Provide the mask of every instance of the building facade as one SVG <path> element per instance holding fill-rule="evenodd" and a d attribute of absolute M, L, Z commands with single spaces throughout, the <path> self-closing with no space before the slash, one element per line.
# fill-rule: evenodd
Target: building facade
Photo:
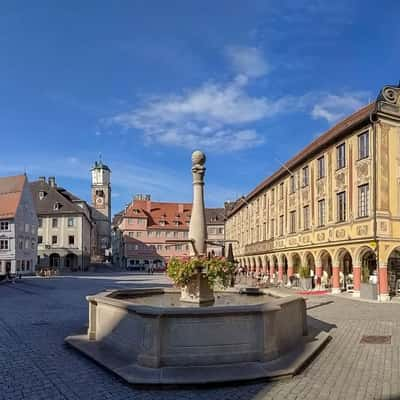
<path fill-rule="evenodd" d="M 38 247 L 37 264 L 38 268 L 49 267 L 61 270 L 77 271 L 86 269 L 90 262 L 95 246 L 93 238 L 94 224 L 91 218 L 91 208 L 87 203 L 63 188 L 57 185 L 55 177 L 50 177 L 47 182 L 45 178 L 40 176 L 39 180 L 31 183 L 31 189 L 38 218 Z"/>
<path fill-rule="evenodd" d="M 225 236 L 225 208 L 206 208 L 206 215 L 207 235 L 209 243 L 207 245 L 207 253 L 213 256 L 224 256 L 225 250 L 224 242 Z"/>
<path fill-rule="evenodd" d="M 242 267 L 255 273 L 264 273 L 277 276 L 280 282 L 297 274 L 301 266 L 308 265 L 316 277 L 327 277 L 333 292 L 338 292 L 346 288 L 346 282 L 350 282 L 355 296 L 359 295 L 361 282 L 376 279 L 379 299 L 384 301 L 399 293 L 400 271 L 400 144 L 400 87 L 385 86 L 381 91 L 376 101 L 362 108 L 330 129 L 290 160 L 280 169 L 262 182 L 244 198 L 240 199 L 230 213 L 226 223 L 226 238 L 235 241 L 234 252 Z"/>
<path fill-rule="evenodd" d="M 190 250 L 188 241 L 189 233 L 189 226 L 192 208 L 192 203 L 153 202 L 150 195 L 137 195 L 126 209 L 115 215 L 113 222 L 112 236 L 113 262 L 129 269 L 138 270 L 147 270 L 148 268 L 163 269 L 171 257 L 189 257 Z M 216 244 L 208 246 L 207 251 L 216 255 L 222 254 L 218 241 L 224 240 L 224 209 L 206 209 L 206 220 L 209 237 Z"/>
<path fill-rule="evenodd" d="M 0 178 L 0 278 L 10 275 L 21 274 L 30 274 L 35 271 L 37 248 L 37 235 L 38 221 L 31 192 L 27 178 L 25 175 Z"/>

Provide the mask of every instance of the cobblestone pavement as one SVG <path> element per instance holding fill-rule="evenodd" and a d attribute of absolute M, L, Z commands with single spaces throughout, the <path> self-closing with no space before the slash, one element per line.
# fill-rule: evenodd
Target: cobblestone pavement
<path fill-rule="evenodd" d="M 177 389 L 138 388 L 127 385 L 113 375 L 64 344 L 64 339 L 67 335 L 80 331 L 87 322 L 87 307 L 85 296 L 107 288 L 125 287 L 129 286 L 144 287 L 168 285 L 167 279 L 163 275 L 113 274 L 93 275 L 47 278 L 24 278 L 20 283 L 0 285 L 0 399 L 139 399 L 205 399 L 244 399 L 248 400 L 277 399 L 293 400 L 298 399 L 377 399 L 388 400 L 400 399 L 400 304 L 376 304 L 346 299 L 334 296 L 310 297 L 307 302 L 311 324 L 318 329 L 330 331 L 332 339 L 328 345 L 302 373 L 294 378 L 270 383 L 261 382 L 243 385 L 205 388 Z M 361 335 L 392 335 L 391 344 L 360 344 Z"/>

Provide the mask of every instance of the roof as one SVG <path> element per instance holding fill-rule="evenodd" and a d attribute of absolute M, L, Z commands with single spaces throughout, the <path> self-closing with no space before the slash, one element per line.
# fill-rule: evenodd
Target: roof
<path fill-rule="evenodd" d="M 37 215 L 57 215 L 82 213 L 85 214 L 85 210 L 74 203 L 78 201 L 83 201 L 63 188 L 56 186 L 52 186 L 47 182 L 40 180 L 38 181 L 30 182 L 30 188 L 32 193 Z M 55 203 L 59 203 L 59 209 L 54 209 Z M 40 199 L 40 192 L 44 192 L 44 197 Z"/>
<path fill-rule="evenodd" d="M 245 197 L 246 201 L 238 202 L 230 214 L 231 216 L 242 207 L 252 198 L 268 187 L 289 174 L 288 170 L 293 170 L 304 162 L 322 151 L 340 138 L 343 137 L 352 131 L 368 123 L 370 118 L 371 113 L 375 111 L 376 103 L 374 102 L 363 107 L 338 123 L 316 139 L 298 153 L 292 158 L 286 162 L 284 167 L 282 167 L 273 174 L 265 179 L 257 186 Z"/>
<path fill-rule="evenodd" d="M 122 216 L 126 218 L 147 218 L 147 225 L 148 229 L 175 229 L 173 230 L 182 229 L 188 229 L 189 225 L 192 208 L 192 203 L 186 203 L 160 202 L 154 202 L 150 200 L 139 200 L 135 199 L 131 203 L 122 213 Z"/>
<path fill-rule="evenodd" d="M 100 160 L 101 161 L 95 161 L 94 166 L 93 164 L 92 170 L 97 169 L 103 169 L 109 171 L 111 171 L 109 167 Z"/>
<path fill-rule="evenodd" d="M 223 208 L 208 208 L 205 210 L 206 214 L 206 224 L 209 225 L 219 225 L 224 224 L 225 220 L 225 209 Z"/>
<path fill-rule="evenodd" d="M 13 176 L 0 178 L 0 219 L 14 218 L 18 208 L 21 198 L 24 186 L 27 179 L 25 175 L 19 175 Z"/>

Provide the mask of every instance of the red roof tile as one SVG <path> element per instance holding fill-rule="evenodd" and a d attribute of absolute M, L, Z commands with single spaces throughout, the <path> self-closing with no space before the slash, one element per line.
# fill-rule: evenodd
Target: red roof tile
<path fill-rule="evenodd" d="M 15 215 L 19 205 L 22 193 L 26 179 L 26 175 L 17 175 L 19 176 L 4 177 L 0 179 L 0 219 L 13 218 Z"/>

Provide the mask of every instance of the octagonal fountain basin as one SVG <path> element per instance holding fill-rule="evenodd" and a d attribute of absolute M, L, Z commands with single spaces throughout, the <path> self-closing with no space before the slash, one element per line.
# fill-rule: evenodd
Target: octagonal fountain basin
<path fill-rule="evenodd" d="M 171 289 L 149 288 L 106 291 L 87 298 L 89 305 L 89 325 L 87 334 L 66 337 L 66 342 L 112 371 L 130 383 L 143 384 L 196 384 L 245 380 L 293 375 L 318 350 L 329 336 L 321 334 L 317 337 L 307 336 L 306 306 L 303 297 L 293 296 L 281 298 L 274 297 L 264 291 L 258 296 L 242 294 L 236 291 L 215 292 L 215 303 L 211 306 L 199 306 L 179 300 L 181 292 Z"/>

